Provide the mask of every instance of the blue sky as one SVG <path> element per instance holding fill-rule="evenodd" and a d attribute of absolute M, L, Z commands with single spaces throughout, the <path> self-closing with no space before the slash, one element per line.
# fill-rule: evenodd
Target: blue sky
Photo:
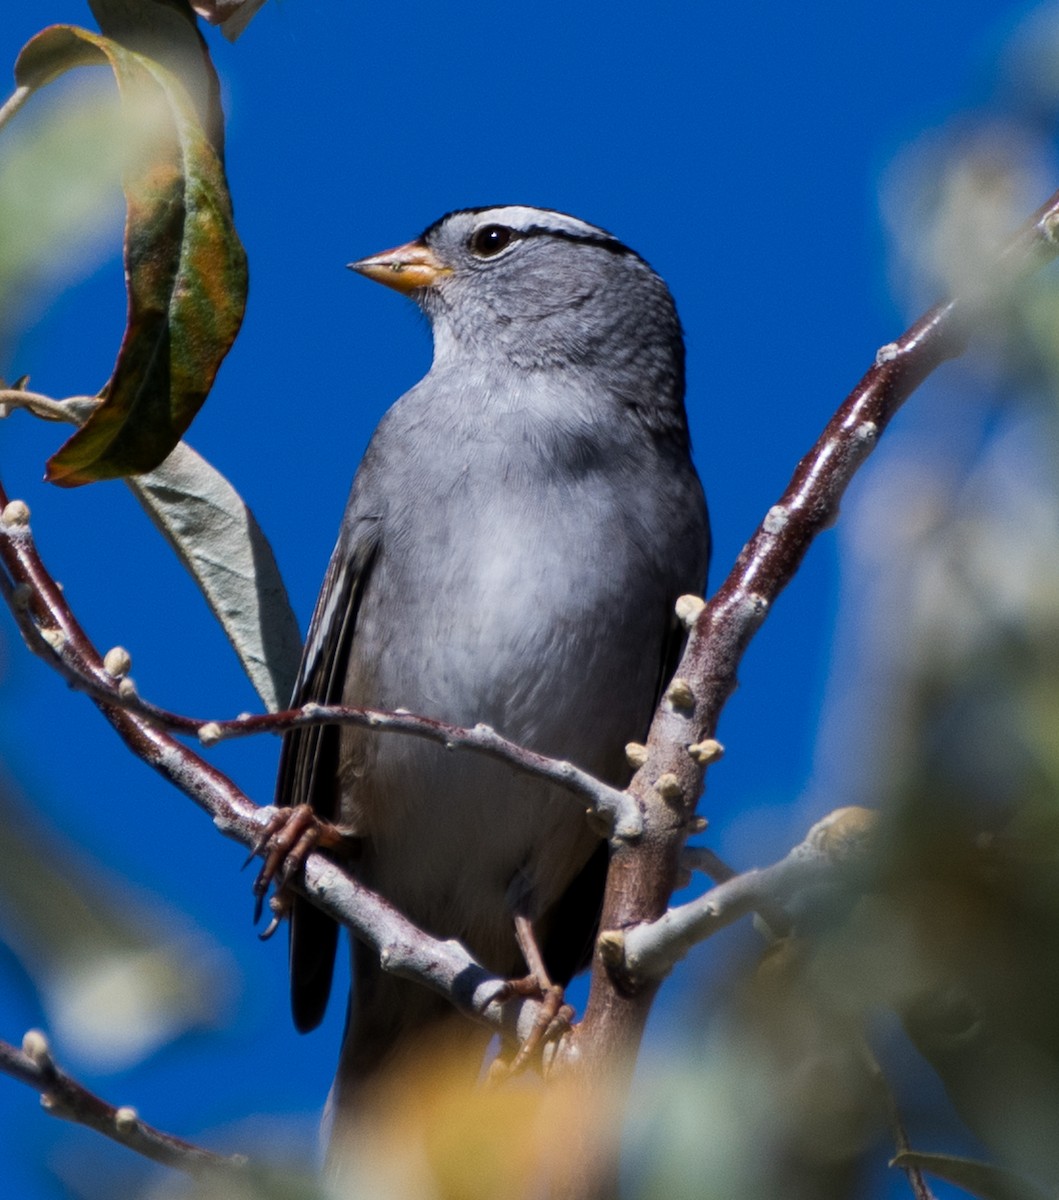
<path fill-rule="evenodd" d="M 406 240 L 450 208 L 508 202 L 557 207 L 607 227 L 646 257 L 672 286 L 688 335 L 690 424 L 715 528 L 711 583 L 717 583 L 830 414 L 883 344 L 908 323 L 889 292 L 879 184 L 892 158 L 913 139 L 995 95 L 999 53 L 1029 6 L 984 0 L 914 3 L 709 6 L 661 2 L 650 8 L 544 0 L 518 9 L 490 4 L 373 4 L 270 2 L 235 46 L 207 34 L 226 94 L 229 177 L 252 276 L 245 327 L 188 439 L 235 482 L 271 538 L 301 621 L 307 622 L 355 466 L 376 420 L 429 365 L 429 333 L 409 303 L 346 272 L 346 262 Z M 261 947 L 250 924 L 251 900 L 239 848 L 217 836 L 193 806 L 129 757 L 97 713 L 22 650 L 10 622 L 0 624 L 1 758 L 27 805 L 111 871 L 110 885 L 158 895 L 226 952 L 229 999 L 220 1027 L 181 1039 L 141 1065 L 106 1075 L 58 1044 L 64 1063 L 165 1129 L 234 1146 L 246 1112 L 278 1113 L 303 1153 L 311 1153 L 314 1112 L 325 1096 L 342 1022 L 338 1003 L 320 1034 L 299 1039 L 287 1019 L 284 938 Z M 60 441 L 56 428 L 15 416 L 0 429 L 0 470 L 8 492 L 30 503 L 39 546 L 97 645 L 127 645 L 141 692 L 169 708 L 225 716 L 256 706 L 252 691 L 196 592 L 119 482 L 64 493 L 40 483 L 44 459 Z M 834 535 L 825 534 L 751 649 L 719 734 L 729 749 L 704 802 L 716 845 L 742 867 L 774 859 L 805 832 L 806 807 L 794 805 L 812 777 L 815 731 L 827 676 L 839 577 Z M 16 315 L 0 371 L 54 397 L 96 391 L 111 368 L 125 315 L 117 240 L 109 253 L 84 260 L 60 242 L 57 273 L 31 295 L 3 298 Z M 0 1177 L 30 1200 L 67 1195 L 45 1165 L 80 1155 L 90 1171 L 126 1162 L 88 1135 L 46 1121 L 28 1092 L 0 1078 Z M 43 22 L 93 23 L 80 0 L 5 0 L 0 56 L 7 64 Z M 48 1018 L 13 956 L 0 952 L 0 1036 L 13 1041 Z M 215 758 L 260 802 L 269 801 L 278 742 L 220 747 Z M 702 958 L 659 1006 L 652 1046 L 685 1020 Z M 7 139 L 49 107 L 42 95 L 0 137 L 0 176 Z"/>

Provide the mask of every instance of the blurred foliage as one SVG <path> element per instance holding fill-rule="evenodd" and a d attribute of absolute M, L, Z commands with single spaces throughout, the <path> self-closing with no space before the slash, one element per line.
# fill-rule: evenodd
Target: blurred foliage
<path fill-rule="evenodd" d="M 161 901 L 104 874 L 102 867 L 31 816 L 16 798 L 9 782 L 0 778 L 0 837 L 6 865 L 0 876 L 0 938 L 14 953 L 37 991 L 59 1051 L 75 1069 L 114 1070 L 125 1069 L 192 1029 L 217 1025 L 234 997 L 233 965 L 223 950 Z"/>
<path fill-rule="evenodd" d="M 1059 1191 L 1059 783 L 1059 278 L 1053 266 L 989 316 L 969 358 L 948 368 L 913 401 L 855 487 L 842 515 L 845 593 L 815 794 L 822 804 L 871 803 L 882 811 L 876 857 L 857 891 L 830 911 L 802 914 L 802 947 L 766 956 L 736 1007 L 740 1026 L 752 1025 L 779 960 L 783 979 L 766 1006 L 769 1022 L 786 1029 L 791 1060 L 771 1081 L 765 1111 L 791 1079 L 810 1081 L 843 1045 L 890 1052 L 878 1033 L 882 1013 L 897 1013 L 910 1043 L 943 1085 L 936 1098 L 915 1097 L 908 1135 L 913 1149 L 988 1159 L 1003 1172 L 933 1163 L 937 1173 L 984 1197 Z M 1057 160 L 1059 26 L 1053 9 L 1016 38 L 992 104 L 930 134 L 901 154 L 885 181 L 884 208 L 893 238 L 893 274 L 909 315 L 940 296 L 975 287 L 990 253 L 1055 187 Z M 771 1161 L 790 1164 L 759 1194 L 857 1196 L 856 1148 L 843 1123 L 825 1116 L 820 1094 L 845 1097 L 844 1114 L 863 1113 L 869 1142 L 886 1136 L 885 1106 L 872 1110 L 872 1071 L 849 1073 L 790 1094 L 788 1108 L 836 1152 L 846 1143 L 850 1176 L 820 1181 L 820 1157 L 796 1157 L 805 1132 L 784 1136 Z M 758 1057 L 769 1044 L 768 1026 L 751 1044 Z M 1051 82 L 1027 71 L 1030 63 L 1049 66 Z M 817 1038 L 803 1039 L 806 1012 Z"/>
<path fill-rule="evenodd" d="M 486 1200 L 498 1196 L 527 1199 L 550 1193 L 549 1181 L 564 1177 L 568 1164 L 579 1160 L 599 1138 L 612 1156 L 620 1130 L 620 1113 L 603 1089 L 585 1089 L 579 1080 L 567 1077 L 551 1081 L 546 1088 L 532 1075 L 501 1084 L 478 1080 L 469 1071 L 464 1030 L 441 1027 L 423 1039 L 421 1051 L 404 1056 L 384 1077 L 370 1084 L 353 1113 L 345 1112 L 333 1130 L 328 1159 L 330 1188 L 335 1200 L 404 1200 L 405 1196 L 436 1200 Z M 616 1088 L 613 1096 L 620 1105 L 621 1090 Z"/>
<path fill-rule="evenodd" d="M 841 515 L 844 594 L 817 771 L 804 806 L 811 815 L 850 802 L 875 806 L 882 814 L 873 859 L 839 899 L 805 898 L 790 937 L 750 956 L 703 1005 L 701 1042 L 664 1082 L 649 1068 L 644 1113 L 633 1113 L 629 1149 L 630 1194 L 659 1200 L 913 1196 L 893 1167 L 887 1183 L 883 1167 L 902 1145 L 894 1113 L 904 1116 L 911 1149 L 900 1165 L 925 1171 L 933 1195 L 1025 1200 L 1059 1192 L 1059 740 L 1059 272 L 1053 264 L 989 314 L 967 359 L 948 367 L 911 401 L 852 490 Z M 888 171 L 882 200 L 892 243 L 892 279 L 909 319 L 944 295 L 978 290 L 991 254 L 1054 189 L 1059 178 L 1059 10 L 1050 6 L 1032 15 L 1013 40 L 990 103 L 910 145 Z"/>
<path fill-rule="evenodd" d="M 92 71 L 60 87 L 52 103 L 30 105 L 2 134 L 0 151 L 0 295 L 19 298 L 17 303 L 5 303 L 0 310 L 0 348 L 13 342 L 20 329 L 32 324 L 51 287 L 61 282 L 64 287 L 86 275 L 108 255 L 121 235 L 123 208 L 120 184 L 127 143 L 113 135 L 118 106 L 111 81 Z M 95 390 L 103 381 L 85 381 L 88 390 Z"/>

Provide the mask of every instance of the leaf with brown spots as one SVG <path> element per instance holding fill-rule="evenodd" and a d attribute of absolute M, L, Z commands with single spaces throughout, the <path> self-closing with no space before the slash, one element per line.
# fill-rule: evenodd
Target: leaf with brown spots
<path fill-rule="evenodd" d="M 244 310 L 247 282 L 246 256 L 236 233 L 223 169 L 180 82 L 158 63 L 97 34 L 71 26 L 53 26 L 26 44 L 14 68 L 18 86 L 38 89 L 73 67 L 108 64 L 115 74 L 125 116 L 139 129 L 148 114 L 151 136 L 131 139 L 135 147 L 122 179 L 126 202 L 125 266 L 128 295 L 127 325 L 113 373 L 102 392 L 103 404 L 47 463 L 47 479 L 64 487 L 151 471 L 173 450 L 204 401 L 218 369 L 238 331 Z"/>

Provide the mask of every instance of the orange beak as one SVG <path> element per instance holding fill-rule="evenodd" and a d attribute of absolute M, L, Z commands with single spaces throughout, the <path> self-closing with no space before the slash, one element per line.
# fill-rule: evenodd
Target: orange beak
<path fill-rule="evenodd" d="M 370 257 L 348 264 L 350 269 L 406 295 L 420 289 L 436 286 L 439 281 L 452 273 L 452 268 L 442 262 L 422 241 L 417 240 Z"/>

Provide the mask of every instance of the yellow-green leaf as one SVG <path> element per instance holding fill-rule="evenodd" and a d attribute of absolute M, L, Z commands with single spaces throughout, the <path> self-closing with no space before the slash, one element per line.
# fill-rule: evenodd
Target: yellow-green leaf
<path fill-rule="evenodd" d="M 151 137 L 132 139 L 136 148 L 122 179 L 127 204 L 125 263 L 128 294 L 127 325 L 115 367 L 98 409 L 47 463 L 47 479 L 64 487 L 145 472 L 157 466 L 177 444 L 207 395 L 220 364 L 238 332 L 244 310 L 247 280 L 245 253 L 235 231 L 224 171 L 179 80 L 157 63 L 102 36 L 71 26 L 57 26 L 44 30 L 25 46 L 14 68 L 17 85 L 37 89 L 73 67 L 108 64 L 115 74 L 126 118 L 140 126 L 146 118 L 151 124 Z"/>

